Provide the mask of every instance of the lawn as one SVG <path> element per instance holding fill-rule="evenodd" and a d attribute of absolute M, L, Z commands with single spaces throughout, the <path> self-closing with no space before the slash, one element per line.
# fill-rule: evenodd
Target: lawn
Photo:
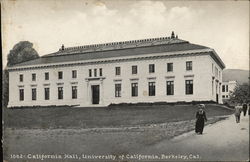
<path fill-rule="evenodd" d="M 154 105 L 150 106 L 120 106 L 88 108 L 74 107 L 76 108 L 68 107 L 38 108 L 30 108 L 8 109 L 4 109 L 4 126 L 7 128 L 36 128 L 45 129 L 52 128 L 50 129 L 63 128 L 97 128 L 110 127 L 133 126 L 155 124 L 191 120 L 195 118 L 195 113 L 198 107 L 197 105 Z M 213 104 L 208 104 L 205 109 L 207 114 L 208 119 L 210 117 L 225 115 L 233 114 L 233 111 L 224 107 L 224 106 Z"/>

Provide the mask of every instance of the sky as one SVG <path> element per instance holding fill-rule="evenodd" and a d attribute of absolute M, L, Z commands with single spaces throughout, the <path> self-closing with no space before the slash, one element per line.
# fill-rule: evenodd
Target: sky
<path fill-rule="evenodd" d="M 2 60 L 5 68 L 7 60 L 7 55 L 14 45 L 20 41 L 29 41 L 33 43 L 33 46 L 40 56 L 58 51 L 63 43 L 65 47 L 80 46 L 90 44 L 118 41 L 163 37 L 169 36 L 173 30 L 180 39 L 186 40 L 191 43 L 203 45 L 214 49 L 225 63 L 227 69 L 249 69 L 249 1 L 165 1 L 157 1 L 129 0 L 125 1 L 119 0 L 76 0 L 72 1 L 64 0 L 2 0 L 2 18 L 2 37 L 3 51 Z"/>

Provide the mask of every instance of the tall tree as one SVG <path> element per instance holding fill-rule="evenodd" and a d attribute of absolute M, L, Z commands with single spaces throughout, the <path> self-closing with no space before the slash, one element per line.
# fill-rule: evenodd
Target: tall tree
<path fill-rule="evenodd" d="M 241 85 L 237 85 L 235 89 L 231 94 L 230 92 L 230 102 L 237 103 L 239 103 L 250 102 L 250 95 L 249 88 L 249 84 L 245 83 Z"/>
<path fill-rule="evenodd" d="M 15 45 L 14 45 L 13 49 L 9 51 L 8 57 L 7 66 L 9 66 L 23 62 L 38 58 L 39 56 L 35 49 L 33 47 L 33 43 L 32 43 L 28 41 L 20 41 L 20 42 Z"/>
<path fill-rule="evenodd" d="M 23 62 L 38 58 L 39 56 L 35 49 L 34 50 L 33 45 L 31 42 L 27 41 L 21 41 L 15 45 L 14 46 L 10 51 L 7 57 L 7 66 L 10 66 Z M 9 99 L 9 74 L 7 70 L 5 69 L 2 74 L 3 77 L 2 82 L 2 94 L 2 103 L 4 107 L 6 107 L 8 103 Z"/>

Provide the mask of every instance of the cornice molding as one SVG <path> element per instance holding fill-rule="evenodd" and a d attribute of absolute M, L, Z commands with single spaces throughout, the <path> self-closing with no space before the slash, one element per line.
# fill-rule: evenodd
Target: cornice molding
<path fill-rule="evenodd" d="M 103 60 L 88 61 L 80 62 L 72 62 L 66 63 L 68 62 L 63 62 L 59 64 L 40 65 L 29 66 L 23 67 L 12 67 L 8 68 L 8 71 L 22 71 L 26 70 L 45 69 L 51 68 L 66 67 L 79 66 L 97 64 L 101 64 L 119 62 L 124 62 L 133 61 L 144 60 L 161 59 L 166 58 L 185 57 L 194 56 L 207 55 L 211 55 L 211 54 L 213 51 L 209 49 L 208 50 L 198 51 L 188 51 L 185 53 L 178 53 L 170 54 L 166 53 L 165 55 L 157 55 L 143 56 L 128 58 L 118 58 Z"/>

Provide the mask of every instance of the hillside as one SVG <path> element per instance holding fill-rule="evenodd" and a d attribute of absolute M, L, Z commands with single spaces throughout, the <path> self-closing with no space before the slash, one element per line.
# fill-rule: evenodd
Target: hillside
<path fill-rule="evenodd" d="M 236 80 L 239 84 L 248 83 L 249 71 L 249 70 L 233 69 L 227 69 L 223 70 L 223 81 L 229 81 Z"/>

